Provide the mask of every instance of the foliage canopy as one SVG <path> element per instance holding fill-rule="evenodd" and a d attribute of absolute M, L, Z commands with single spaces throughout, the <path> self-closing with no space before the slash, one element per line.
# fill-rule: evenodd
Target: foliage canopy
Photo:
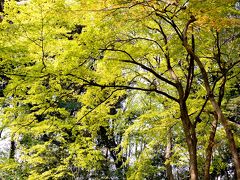
<path fill-rule="evenodd" d="M 239 49 L 240 40 L 239 19 L 240 11 L 234 8 L 236 2 L 232 0 L 211 0 L 204 2 L 197 0 L 154 0 L 130 1 L 108 0 L 100 1 L 90 0 L 86 1 L 70 0 L 31 0 L 21 4 L 12 0 L 4 1 L 4 8 L 0 25 L 0 38 L 1 115 L 1 131 L 10 130 L 11 144 L 9 156 L 1 156 L 0 177 L 7 179 L 95 179 L 179 179 L 208 179 L 217 177 L 240 178 L 239 146 L 240 142 L 239 125 L 239 94 L 240 90 L 239 81 L 240 68 Z"/>

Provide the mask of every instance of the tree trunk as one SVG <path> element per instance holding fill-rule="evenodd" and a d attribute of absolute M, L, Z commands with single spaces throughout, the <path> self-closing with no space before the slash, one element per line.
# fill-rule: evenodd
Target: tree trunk
<path fill-rule="evenodd" d="M 233 134 L 228 125 L 228 123 L 224 116 L 220 107 L 214 97 L 214 95 L 210 87 L 210 85 L 208 79 L 208 75 L 202 63 L 199 58 L 193 51 L 191 47 L 186 43 L 188 42 L 184 42 L 184 46 L 189 54 L 192 54 L 200 69 L 203 77 L 205 88 L 207 92 L 209 99 L 217 115 L 218 119 L 218 120 L 223 126 L 225 130 L 227 138 L 229 143 L 230 149 L 234 163 L 237 176 L 237 179 L 240 179 L 240 161 L 239 156 L 237 150 L 236 144 L 234 139 Z"/>
<path fill-rule="evenodd" d="M 218 118 L 216 112 L 214 115 L 214 120 L 212 124 L 212 128 L 210 134 L 208 144 L 208 146 L 206 150 L 206 158 L 204 170 L 204 180 L 210 180 L 210 175 L 209 170 L 210 172 L 210 167 L 212 159 L 212 155 L 214 143 L 214 140 L 217 127 L 218 122 Z"/>
<path fill-rule="evenodd" d="M 214 140 L 216 132 L 218 121 L 218 117 L 215 111 L 214 114 L 214 120 L 212 124 L 212 128 L 210 133 L 209 142 L 208 146 L 206 150 L 206 159 L 204 171 L 204 180 L 210 180 L 210 175 L 209 170 L 210 172 L 210 167 L 212 159 L 213 148 L 214 144 Z M 224 94 L 225 91 L 224 91 L 227 78 L 225 75 L 223 78 L 223 81 L 220 87 L 218 102 L 219 107 L 221 107 L 222 100 L 224 96 L 225 92 Z M 219 49 L 218 55 L 219 59 L 219 64 L 220 62 L 220 56 L 221 54 Z M 220 67 L 220 64 L 219 65 Z"/>
<path fill-rule="evenodd" d="M 197 140 L 196 135 L 195 128 L 191 122 L 189 117 L 187 109 L 186 102 L 184 101 L 185 102 L 180 102 L 181 116 L 181 118 L 183 126 L 186 139 L 188 149 L 190 160 L 189 164 L 190 166 L 190 179 L 193 180 L 198 180 L 198 175 L 197 158 Z"/>
<path fill-rule="evenodd" d="M 239 156 L 237 151 L 237 147 L 234 139 L 233 134 L 231 130 L 228 125 L 228 123 L 223 114 L 218 104 L 213 96 L 209 98 L 211 99 L 210 100 L 214 109 L 217 114 L 218 118 L 223 126 L 225 130 L 227 137 L 229 143 L 230 149 L 232 156 L 235 167 L 236 172 L 237 176 L 237 179 L 240 179 L 240 161 Z"/>
<path fill-rule="evenodd" d="M 170 128 L 167 140 L 167 144 L 165 152 L 166 167 L 166 171 L 167 179 L 170 180 L 174 180 L 174 177 L 172 171 L 172 167 L 169 161 L 170 157 L 171 157 L 172 141 L 172 133 Z"/>
<path fill-rule="evenodd" d="M 15 155 L 16 145 L 15 146 L 15 141 L 13 140 L 11 140 L 10 151 L 9 155 L 9 159 L 14 159 Z"/>
<path fill-rule="evenodd" d="M 161 26 L 161 24 L 159 24 L 160 32 L 162 35 L 166 46 L 166 50 L 164 54 L 166 59 L 167 67 L 169 73 L 171 77 L 175 82 L 173 84 L 177 89 L 179 97 L 179 102 L 181 115 L 181 119 L 187 144 L 190 160 L 189 164 L 190 166 L 190 179 L 193 180 L 197 180 L 198 178 L 197 157 L 197 149 L 196 151 L 197 144 L 197 140 L 196 136 L 195 127 L 191 122 L 188 113 L 186 102 L 188 96 L 191 88 L 191 77 L 193 77 L 194 73 L 194 64 L 191 64 L 189 68 L 190 68 L 188 80 L 187 90 L 184 93 L 184 89 L 180 79 L 179 79 L 177 75 L 174 71 L 172 65 L 171 66 L 170 53 L 168 47 L 168 40 L 167 36 L 163 30 Z M 194 38 L 192 42 L 192 44 L 194 48 Z M 191 60 L 194 60 L 193 56 Z"/>
<path fill-rule="evenodd" d="M 4 11 L 4 0 L 0 0 L 0 12 L 3 13 Z M 3 19 L 3 15 L 0 15 L 0 23 L 1 23 Z"/>
<path fill-rule="evenodd" d="M 0 12 L 5 12 L 3 11 L 4 7 L 4 0 L 0 0 Z"/>

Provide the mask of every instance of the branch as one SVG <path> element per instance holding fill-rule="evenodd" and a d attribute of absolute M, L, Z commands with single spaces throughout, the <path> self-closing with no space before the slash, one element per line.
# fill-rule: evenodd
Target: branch
<path fill-rule="evenodd" d="M 177 75 L 173 69 L 172 64 L 171 66 L 170 55 L 168 45 L 168 41 L 167 36 L 163 30 L 162 26 L 159 24 L 158 23 L 160 30 L 160 31 L 163 37 L 166 48 L 166 53 L 165 51 L 164 55 L 166 59 L 167 65 L 167 69 L 169 72 L 171 77 L 176 83 L 175 82 L 176 86 L 176 87 L 179 93 L 180 98 L 182 98 L 184 95 L 184 93 L 182 85 Z"/>
<path fill-rule="evenodd" d="M 192 84 L 194 75 L 194 58 L 190 53 L 190 60 L 188 72 L 187 83 L 185 90 L 184 100 L 185 98 L 185 101 L 188 97 L 189 96 Z M 195 46 L 194 35 L 192 35 L 192 47 L 193 51 L 195 50 Z"/>
<path fill-rule="evenodd" d="M 155 71 L 152 69 L 148 67 L 143 64 L 140 63 L 136 61 L 135 60 L 129 53 L 123 50 L 111 49 L 99 49 L 105 51 L 110 51 L 121 52 L 127 55 L 131 60 L 120 60 L 120 61 L 133 64 L 140 66 L 142 69 L 146 70 L 154 75 L 154 76 L 170 85 L 174 86 L 175 88 L 176 86 L 177 85 L 173 82 L 163 77 Z"/>
<path fill-rule="evenodd" d="M 190 24 L 196 21 L 196 20 L 195 16 L 191 16 L 190 18 L 191 18 L 187 23 L 184 29 L 182 34 L 182 38 L 179 38 L 184 42 L 182 43 L 187 43 L 187 32 Z"/>
<path fill-rule="evenodd" d="M 240 122 L 236 120 L 238 119 L 235 117 L 227 117 L 228 121 L 232 122 L 238 125 L 239 126 L 240 126 Z"/>
<path fill-rule="evenodd" d="M 76 122 L 72 128 L 76 125 L 80 125 L 80 121 L 92 112 L 98 107 L 107 101 L 116 91 L 120 90 L 121 89 L 117 89 L 115 90 L 112 92 L 110 92 L 112 93 L 108 96 L 102 101 L 98 104 L 92 109 L 90 110 L 86 113 Z"/>
<path fill-rule="evenodd" d="M 137 87 L 128 86 L 122 85 L 103 85 L 95 84 L 96 86 L 104 88 L 107 87 L 119 88 L 133 90 L 138 90 L 148 92 L 155 92 L 164 96 L 170 99 L 176 101 L 174 102 L 178 102 L 180 101 L 176 98 L 166 93 L 155 88 L 153 89 L 148 89 Z M 90 83 L 89 85 L 91 85 Z"/>
<path fill-rule="evenodd" d="M 147 89 L 139 87 L 136 87 L 124 85 L 105 85 L 97 83 L 91 80 L 87 80 L 83 78 L 79 77 L 76 78 L 78 78 L 87 84 L 82 84 L 85 86 L 93 86 L 103 88 L 101 89 L 108 88 L 119 88 L 119 90 L 127 89 L 132 90 L 136 90 L 148 92 L 154 92 L 162 95 L 176 102 L 178 102 L 180 101 L 176 98 L 170 95 L 165 92 L 159 90 L 155 88 L 151 89 Z M 71 74 L 66 74 L 74 77 L 76 77 L 75 75 Z"/>
<path fill-rule="evenodd" d="M 181 40 L 183 40 L 182 34 L 180 30 L 176 24 L 172 19 L 169 19 L 161 14 L 157 13 L 156 12 L 156 16 L 160 17 L 161 18 L 173 27 L 173 28 Z"/>
<path fill-rule="evenodd" d="M 200 115 L 201 117 L 202 112 L 203 112 L 206 105 L 209 99 L 208 97 L 207 97 L 200 111 L 196 117 L 195 119 L 194 126 L 195 127 L 197 126 L 195 125 L 199 122 L 201 122 Z"/>
<path fill-rule="evenodd" d="M 214 81 L 212 90 L 213 92 L 214 87 L 215 89 L 216 84 L 222 77 L 226 76 L 229 71 L 236 65 L 239 63 L 240 63 L 240 60 L 239 60 L 234 63 L 229 67 L 227 67 L 229 68 L 224 70 L 226 71 L 222 72 L 222 75 L 220 76 Z M 227 80 L 231 80 L 229 79 L 236 77 L 240 72 L 235 75 L 229 78 L 227 78 Z"/>
<path fill-rule="evenodd" d="M 41 37 L 40 38 L 41 44 L 42 58 L 41 59 L 43 66 L 42 70 L 46 68 L 45 59 L 45 52 L 44 39 L 44 35 L 43 37 L 44 33 L 43 30 L 44 32 L 44 24 L 43 19 L 44 21 L 43 15 L 43 11 L 41 6 L 40 5 L 41 11 L 41 33 L 40 31 Z"/>
<path fill-rule="evenodd" d="M 5 75 L 9 76 L 13 76 L 26 77 L 37 78 L 41 78 L 46 77 L 52 75 L 50 73 L 44 74 L 46 75 L 37 76 L 24 74 L 20 74 L 10 73 L 4 72 Z"/>
<path fill-rule="evenodd" d="M 220 43 L 219 34 L 220 33 L 216 32 L 216 42 L 217 50 L 216 59 L 219 67 L 222 72 L 224 71 L 225 67 L 222 67 L 221 64 L 222 63 L 221 60 L 221 50 Z"/>
<path fill-rule="evenodd" d="M 131 37 L 131 38 L 124 40 L 117 40 L 117 42 L 129 41 L 136 40 L 144 40 L 152 42 L 156 44 L 162 51 L 163 53 L 164 51 L 161 45 L 155 40 L 149 38 L 139 37 Z"/>

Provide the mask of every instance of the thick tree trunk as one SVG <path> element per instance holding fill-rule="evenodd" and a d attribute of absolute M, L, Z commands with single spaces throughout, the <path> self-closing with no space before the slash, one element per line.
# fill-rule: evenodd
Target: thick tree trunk
<path fill-rule="evenodd" d="M 185 101 L 180 103 L 181 114 L 181 118 L 183 125 L 185 135 L 188 149 L 190 161 L 189 163 L 190 167 L 190 179 L 193 180 L 198 180 L 198 174 L 197 157 L 197 140 L 196 135 L 195 128 L 191 122 L 189 118 L 188 112 L 187 109 L 186 103 Z"/>
<path fill-rule="evenodd" d="M 189 152 L 191 152 L 190 157 L 190 176 L 191 180 L 196 180 L 198 179 L 198 175 L 197 162 L 197 154 L 196 149 L 197 148 L 193 147 L 197 145 L 193 145 L 196 143 L 192 143 L 191 151 Z"/>
<path fill-rule="evenodd" d="M 174 177 L 172 171 L 172 167 L 169 161 L 170 157 L 171 157 L 172 141 L 172 134 L 171 129 L 170 129 L 167 140 L 167 144 L 165 152 L 166 167 L 166 171 L 167 179 L 170 180 L 174 180 Z"/>
<path fill-rule="evenodd" d="M 209 170 L 210 172 L 210 167 L 212 159 L 212 155 L 214 143 L 214 140 L 216 132 L 218 122 L 218 118 L 215 112 L 214 116 L 214 120 L 212 124 L 212 128 L 210 134 L 208 144 L 208 146 L 206 150 L 206 158 L 204 170 L 204 180 L 210 180 L 210 175 Z"/>

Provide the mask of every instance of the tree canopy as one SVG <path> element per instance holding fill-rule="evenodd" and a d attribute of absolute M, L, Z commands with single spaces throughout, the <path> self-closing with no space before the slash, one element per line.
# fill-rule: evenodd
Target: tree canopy
<path fill-rule="evenodd" d="M 89 1 L 69 0 L 36 0 L 22 1 L 7 0 L 1 1 L 0 46 L 1 114 L 0 125 L 1 134 L 6 131 L 10 139 L 8 153 L 0 156 L 0 177 L 4 179 L 170 179 L 206 179 L 225 178 L 236 179 L 240 178 L 240 161 L 239 157 L 240 145 L 240 100 L 239 96 L 240 62 L 239 46 L 240 42 L 240 13 L 235 0 L 209 0 L 205 1 L 193 0 L 133 0 L 123 1 L 117 0 Z"/>

